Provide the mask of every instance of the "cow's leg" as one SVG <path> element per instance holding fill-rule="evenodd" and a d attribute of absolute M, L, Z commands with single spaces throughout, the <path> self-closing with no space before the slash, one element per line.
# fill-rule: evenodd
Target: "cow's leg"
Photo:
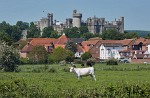
<path fill-rule="evenodd" d="M 80 79 L 80 75 L 77 76 L 78 80 Z"/>
<path fill-rule="evenodd" d="M 96 81 L 95 75 L 94 74 L 90 75 L 92 76 L 95 81 Z"/>

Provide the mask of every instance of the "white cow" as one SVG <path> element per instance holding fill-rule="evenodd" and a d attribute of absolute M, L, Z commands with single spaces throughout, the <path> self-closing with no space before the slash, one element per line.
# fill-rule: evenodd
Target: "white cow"
<path fill-rule="evenodd" d="M 78 68 L 70 67 L 70 72 L 74 72 L 77 76 L 79 80 L 80 78 L 80 76 L 88 76 L 89 75 L 94 78 L 95 82 L 96 80 L 94 73 L 94 67 L 80 68 Z"/>

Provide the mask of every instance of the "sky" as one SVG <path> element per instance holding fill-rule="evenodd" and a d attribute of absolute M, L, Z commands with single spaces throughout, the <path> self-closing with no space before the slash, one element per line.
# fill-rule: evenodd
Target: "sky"
<path fill-rule="evenodd" d="M 12 25 L 16 24 L 17 21 L 21 21 L 30 23 L 31 22 L 38 21 L 43 17 L 47 17 L 47 13 L 53 13 L 54 20 L 55 19 L 59 21 L 64 22 L 65 22 L 66 18 L 72 18 L 72 13 L 76 8 L 77 12 L 82 13 L 82 19 L 84 22 L 87 18 L 97 16 L 95 17 L 101 18 L 105 18 L 106 21 L 110 21 L 110 22 L 115 20 L 115 18 L 118 19 L 122 16 L 123 16 L 125 20 L 125 25 L 124 23 L 125 30 L 141 30 L 150 31 L 150 0 L 0 0 L 0 22 L 5 21 L 10 24 Z"/>

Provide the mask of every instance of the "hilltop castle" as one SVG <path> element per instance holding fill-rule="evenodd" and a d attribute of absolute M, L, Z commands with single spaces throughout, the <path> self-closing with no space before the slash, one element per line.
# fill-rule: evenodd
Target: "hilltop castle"
<path fill-rule="evenodd" d="M 102 33 L 103 31 L 111 28 L 115 29 L 119 32 L 124 33 L 124 17 L 120 17 L 120 19 L 118 20 L 115 19 L 114 21 L 110 22 L 105 20 L 105 18 L 98 18 L 94 16 L 94 17 L 87 18 L 87 20 L 86 21 L 82 21 L 82 13 L 77 13 L 77 10 L 73 10 L 73 15 L 72 13 L 73 18 L 67 18 L 65 22 L 63 23 L 56 20 L 53 20 L 53 13 L 49 13 L 47 14 L 47 18 L 43 18 L 39 21 L 35 22 L 35 24 L 41 31 L 46 27 L 52 26 L 57 32 L 61 32 L 66 28 L 78 27 L 78 28 L 82 26 L 83 25 L 87 26 L 89 31 L 90 32 L 94 34 L 98 33 Z"/>

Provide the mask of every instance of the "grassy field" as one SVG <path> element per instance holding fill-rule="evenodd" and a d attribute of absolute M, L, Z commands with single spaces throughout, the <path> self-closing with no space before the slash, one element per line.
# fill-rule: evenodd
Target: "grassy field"
<path fill-rule="evenodd" d="M 63 90 L 65 94 L 67 93 L 68 95 L 61 95 L 64 96 L 69 96 L 76 92 L 81 93 L 80 89 L 81 90 L 87 90 L 82 93 L 88 93 L 92 92 L 88 90 L 94 89 L 98 90 L 98 91 L 107 87 L 112 87 L 113 85 L 113 88 L 126 86 L 128 87 L 132 85 L 136 85 L 141 86 L 146 85 L 146 92 L 150 93 L 147 89 L 150 90 L 150 89 L 147 85 L 149 85 L 150 81 L 150 65 L 130 64 L 122 64 L 111 66 L 103 64 L 98 64 L 94 65 L 95 70 L 95 74 L 97 81 L 92 80 L 90 76 L 84 77 L 82 79 L 78 80 L 74 74 L 67 71 L 70 65 L 64 66 L 62 66 L 55 64 L 51 65 L 23 65 L 19 66 L 20 72 L 14 73 L 9 73 L 1 72 L 0 75 L 0 84 L 9 83 L 15 82 L 17 81 L 25 83 L 28 87 L 34 87 L 34 86 L 38 87 L 43 90 L 49 94 L 52 94 L 56 96 L 59 92 L 63 93 Z M 77 65 L 78 68 L 81 65 Z M 75 95 L 79 97 L 81 95 Z M 86 97 L 84 98 L 88 98 L 90 97 Z M 99 91 L 102 92 L 104 91 Z M 73 97 L 68 97 L 71 98 Z"/>

